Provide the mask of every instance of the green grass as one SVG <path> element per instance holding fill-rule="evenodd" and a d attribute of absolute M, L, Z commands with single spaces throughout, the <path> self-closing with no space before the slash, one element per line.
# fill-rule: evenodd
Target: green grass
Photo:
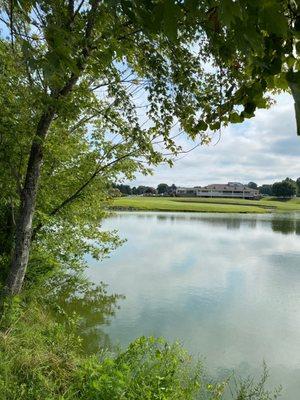
<path fill-rule="evenodd" d="M 296 198 L 285 201 L 280 201 L 273 198 L 266 198 L 259 200 L 229 199 L 231 198 L 191 198 L 157 197 L 123 197 L 115 199 L 113 203 L 113 209 L 135 210 L 158 211 L 172 211 L 195 212 L 208 212 L 231 213 L 255 213 L 278 212 L 300 211 L 300 198 Z"/>

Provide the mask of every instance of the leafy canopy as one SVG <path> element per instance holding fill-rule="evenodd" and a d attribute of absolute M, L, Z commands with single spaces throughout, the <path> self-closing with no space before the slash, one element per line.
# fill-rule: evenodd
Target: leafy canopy
<path fill-rule="evenodd" d="M 293 0 L 230 0 L 180 1 L 170 0 L 133 2 L 125 0 L 46 0 L 2 1 L 0 3 L 0 22 L 2 30 L 0 40 L 0 104 L 1 110 L 0 139 L 1 193 L 0 206 L 2 243 L 0 259 L 4 276 L 9 263 L 31 146 L 35 140 L 41 116 L 52 116 L 47 137 L 43 144 L 43 162 L 33 222 L 33 245 L 30 261 L 32 266 L 41 265 L 41 261 L 55 269 L 62 263 L 77 263 L 86 251 L 100 257 L 119 243 L 115 236 L 99 230 L 100 221 L 104 217 L 109 188 L 113 182 L 132 178 L 136 172 L 149 173 L 149 166 L 164 162 L 172 163 L 173 158 L 183 150 L 175 139 L 182 132 L 202 143 L 209 141 L 211 131 L 220 129 L 221 124 L 241 122 L 245 119 L 253 116 L 256 108 L 269 106 L 270 102 L 266 95 L 268 91 L 291 88 L 297 105 L 299 74 L 299 3 Z"/>
<path fill-rule="evenodd" d="M 149 166 L 165 161 L 172 164 L 172 157 L 182 151 L 171 132 L 176 125 L 194 140 L 198 135 L 203 143 L 208 141 L 207 128 L 218 129 L 221 120 L 227 121 L 232 110 L 221 113 L 220 105 L 224 94 L 220 92 L 220 76 L 205 68 L 207 56 L 205 43 L 198 51 L 197 47 L 201 36 L 198 25 L 190 25 L 190 15 L 185 13 L 183 4 L 171 1 L 154 2 L 102 1 L 29 0 L 0 3 L 0 17 L 2 32 L 0 43 L 0 98 L 1 116 L 0 135 L 1 139 L 0 164 L 3 173 L 0 178 L 1 196 L 0 202 L 2 247 L 0 254 L 1 269 L 4 279 L 10 260 L 26 179 L 32 146 L 42 144 L 41 156 L 43 162 L 37 195 L 37 203 L 33 217 L 33 243 L 30 259 L 30 269 L 46 268 L 49 273 L 63 265 L 76 267 L 86 251 L 99 258 L 119 243 L 115 235 L 103 232 L 98 228 L 104 215 L 110 184 L 124 178 L 131 179 L 137 171 L 148 174 Z M 230 73 L 222 78 L 222 84 L 227 86 L 236 78 Z M 46 123 L 47 136 L 41 137 L 36 134 Z"/>

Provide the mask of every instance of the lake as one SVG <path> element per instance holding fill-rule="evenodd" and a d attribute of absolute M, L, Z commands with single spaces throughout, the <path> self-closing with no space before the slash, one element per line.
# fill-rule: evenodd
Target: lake
<path fill-rule="evenodd" d="M 257 374 L 265 360 L 270 370 L 270 384 L 283 384 L 282 400 L 295 400 L 300 398 L 300 214 L 277 214 L 257 215 L 135 212 L 121 212 L 105 221 L 103 229 L 118 229 L 120 236 L 127 239 L 126 243 L 111 254 L 110 258 L 100 263 L 89 258 L 89 275 L 96 283 L 103 281 L 108 284 L 111 292 L 125 295 L 126 299 L 119 302 L 120 307 L 110 325 L 104 328 L 112 342 L 124 346 L 140 335 L 163 336 L 172 341 L 178 339 L 195 357 L 200 356 L 212 374 L 220 375 L 233 368 L 242 375 Z"/>

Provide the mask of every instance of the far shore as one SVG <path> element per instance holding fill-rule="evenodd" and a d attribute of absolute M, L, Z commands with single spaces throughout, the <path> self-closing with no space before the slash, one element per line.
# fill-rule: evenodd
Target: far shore
<path fill-rule="evenodd" d="M 111 209 L 122 211 L 151 211 L 196 212 L 225 213 L 261 213 L 284 212 L 291 212 L 300 211 L 300 198 L 294 198 L 286 200 L 280 200 L 272 198 L 264 198 L 260 200 L 251 200 L 231 198 L 222 198 L 176 197 L 128 196 L 114 199 Z"/>

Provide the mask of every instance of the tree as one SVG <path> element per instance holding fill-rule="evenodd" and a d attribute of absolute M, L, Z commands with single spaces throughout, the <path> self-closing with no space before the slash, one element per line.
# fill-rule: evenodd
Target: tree
<path fill-rule="evenodd" d="M 140 185 L 141 186 L 138 186 L 136 190 L 136 194 L 140 195 L 144 194 L 147 188 L 148 187 L 144 186 Z"/>
<path fill-rule="evenodd" d="M 299 198 L 300 194 L 300 178 L 297 178 L 296 183 L 297 195 Z"/>
<path fill-rule="evenodd" d="M 116 187 L 112 187 L 112 188 L 108 190 L 108 193 L 111 198 L 120 197 L 122 196 L 122 192 L 117 188 Z"/>
<path fill-rule="evenodd" d="M 271 196 L 273 194 L 272 191 L 272 185 L 264 184 L 258 188 L 260 193 L 263 195 Z"/>
<path fill-rule="evenodd" d="M 287 176 L 284 180 L 285 182 L 289 182 L 294 185 L 296 184 L 294 180 L 288 177 Z"/>
<path fill-rule="evenodd" d="M 132 193 L 131 187 L 129 185 L 119 184 L 114 186 L 118 189 L 119 189 L 120 192 L 125 195 L 131 195 Z"/>
<path fill-rule="evenodd" d="M 177 188 L 175 184 L 172 184 L 169 188 L 168 193 L 169 195 L 174 196 L 176 194 L 176 190 Z"/>
<path fill-rule="evenodd" d="M 148 194 L 153 195 L 157 193 L 156 189 L 152 187 L 146 187 L 144 194 Z"/>
<path fill-rule="evenodd" d="M 249 182 L 247 186 L 250 188 L 255 189 L 257 189 L 258 185 L 254 182 Z"/>
<path fill-rule="evenodd" d="M 285 180 L 281 182 L 275 182 L 272 187 L 272 191 L 273 195 L 277 197 L 281 197 L 286 198 L 295 196 L 296 192 L 296 188 L 294 184 L 292 182 Z"/>
<path fill-rule="evenodd" d="M 11 223 L 12 254 L 7 250 L 2 258 L 8 267 L 6 290 L 10 294 L 20 293 L 29 261 L 32 239 L 41 243 L 43 234 L 53 235 L 58 221 L 83 199 L 90 204 L 96 184 L 104 190 L 105 182 L 123 172 L 130 178 L 138 169 L 145 173 L 149 172 L 147 165 L 156 165 L 163 160 L 172 163 L 170 156 L 182 151 L 169 133 L 175 121 L 192 139 L 199 135 L 204 143 L 209 137 L 203 133 L 209 124 L 215 130 L 210 111 L 215 108 L 219 97 L 219 85 L 217 80 L 203 69 L 198 56 L 189 47 L 199 28 L 190 26 L 180 3 L 169 1 L 142 3 L 99 1 L 30 0 L 10 2 L 3 0 L 0 5 L 1 23 L 7 38 L 1 37 L 0 47 L 1 63 L 1 107 L 5 117 L 1 127 L 2 169 L 10 165 L 2 178 L 1 187 L 6 187 L 1 205 Z M 148 102 L 148 110 L 141 121 L 136 110 L 139 106 L 134 94 L 141 90 Z M 167 156 L 155 145 L 157 141 L 168 149 Z M 64 154 L 58 155 L 60 145 L 64 148 Z M 75 158 L 81 167 L 76 167 Z M 206 108 L 199 112 L 204 103 Z M 79 148 L 84 148 L 82 155 Z"/>
<path fill-rule="evenodd" d="M 157 189 L 157 193 L 160 194 L 164 194 L 168 193 L 169 187 L 168 185 L 164 183 L 160 183 L 159 185 L 158 183 Z"/>

